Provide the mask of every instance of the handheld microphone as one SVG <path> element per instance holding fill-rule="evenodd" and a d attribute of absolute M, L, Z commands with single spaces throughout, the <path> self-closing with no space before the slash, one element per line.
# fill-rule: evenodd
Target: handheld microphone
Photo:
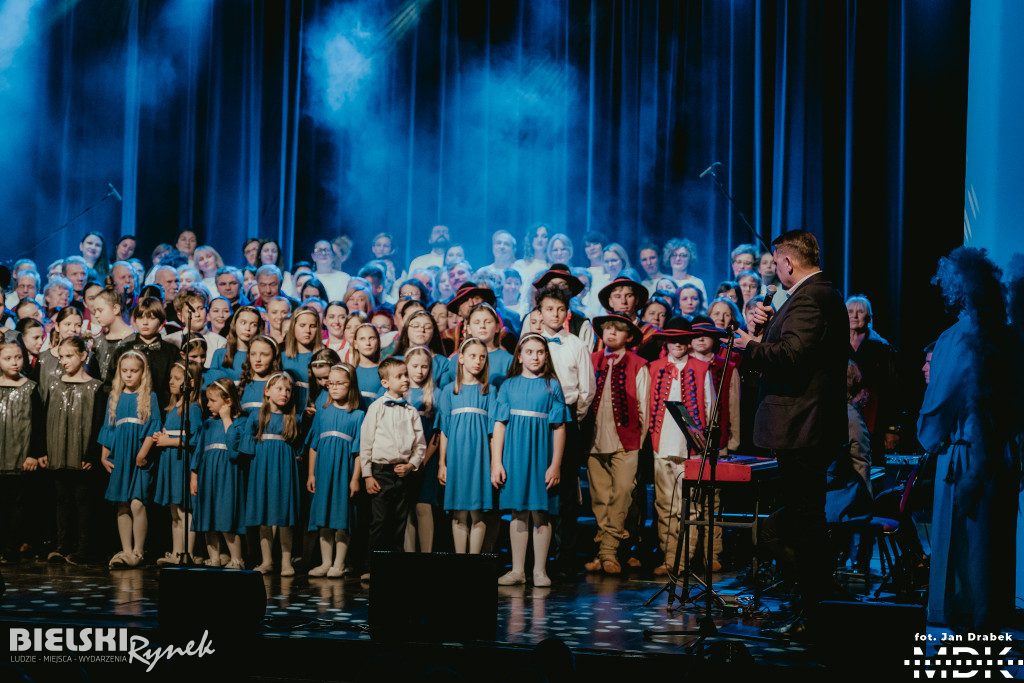
<path fill-rule="evenodd" d="M 110 188 L 110 193 L 106 196 L 112 196 L 116 198 L 120 202 L 123 200 L 122 195 L 118 191 L 112 184 L 113 183 L 108 183 L 108 187 Z"/>
<path fill-rule="evenodd" d="M 713 174 L 715 167 L 722 165 L 720 162 L 714 162 L 698 176 L 702 178 L 709 174 Z"/>
<path fill-rule="evenodd" d="M 777 291 L 777 288 L 775 284 L 766 286 L 765 305 L 770 305 L 775 296 Z M 763 332 L 766 323 L 760 323 L 755 326 L 753 336 L 760 336 Z"/>

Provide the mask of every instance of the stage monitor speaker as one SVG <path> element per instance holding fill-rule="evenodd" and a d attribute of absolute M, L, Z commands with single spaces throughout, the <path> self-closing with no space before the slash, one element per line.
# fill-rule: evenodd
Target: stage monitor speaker
<path fill-rule="evenodd" d="M 457 642 L 495 639 L 497 626 L 497 557 L 493 555 L 430 553 L 374 552 L 371 556 L 371 575 L 369 605 L 369 619 L 371 634 L 374 639 Z"/>
<path fill-rule="evenodd" d="M 254 571 L 193 567 L 168 567 L 160 569 L 158 613 L 160 629 L 199 638 L 204 630 L 209 630 L 212 637 L 215 632 L 228 633 L 233 637 L 251 636 L 259 632 L 265 611 L 267 598 L 262 575 Z"/>
<path fill-rule="evenodd" d="M 818 643 L 822 664 L 834 670 L 887 673 L 905 670 L 904 661 L 913 658 L 914 646 L 921 647 L 921 642 L 915 638 L 926 633 L 925 607 L 919 605 L 863 602 L 824 601 L 820 605 L 812 624 Z"/>

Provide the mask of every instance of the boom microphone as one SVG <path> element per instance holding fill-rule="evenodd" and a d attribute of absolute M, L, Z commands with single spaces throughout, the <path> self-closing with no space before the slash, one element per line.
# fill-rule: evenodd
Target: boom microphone
<path fill-rule="evenodd" d="M 715 168 L 722 164 L 719 162 L 714 162 L 698 176 L 699 178 L 703 178 L 710 173 L 713 173 Z"/>
<path fill-rule="evenodd" d="M 765 304 L 770 306 L 776 294 L 777 290 L 776 284 L 766 286 L 765 300 Z M 764 327 L 766 323 L 760 323 L 754 326 L 754 336 L 760 336 L 763 332 Z"/>
<path fill-rule="evenodd" d="M 106 196 L 112 196 L 117 199 L 120 203 L 123 199 L 122 196 L 118 191 L 112 184 L 113 183 L 108 183 L 108 187 L 110 188 L 110 193 Z"/>

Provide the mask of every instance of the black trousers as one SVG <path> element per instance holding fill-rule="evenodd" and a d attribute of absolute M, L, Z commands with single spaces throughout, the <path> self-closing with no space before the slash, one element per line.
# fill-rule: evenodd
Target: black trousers
<path fill-rule="evenodd" d="M 76 551 L 86 554 L 91 552 L 90 535 L 93 501 L 91 495 L 93 477 L 91 472 L 83 470 L 64 469 L 52 471 L 56 507 L 56 533 L 58 551 L 64 554 Z"/>
<path fill-rule="evenodd" d="M 373 477 L 380 486 L 380 492 L 371 496 L 371 519 L 369 535 L 370 549 L 376 551 L 403 551 L 405 533 L 414 487 L 414 479 L 409 475 L 401 478 L 396 474 L 392 465 L 372 464 L 371 468 Z"/>
<path fill-rule="evenodd" d="M 800 598 L 805 607 L 812 606 L 826 597 L 830 588 L 834 562 L 827 533 L 825 511 L 826 469 L 838 454 L 838 449 L 806 448 L 773 451 L 773 456 L 777 458 L 780 476 L 779 498 L 780 508 L 775 516 L 773 531 L 777 534 L 777 555 L 791 558 Z"/>

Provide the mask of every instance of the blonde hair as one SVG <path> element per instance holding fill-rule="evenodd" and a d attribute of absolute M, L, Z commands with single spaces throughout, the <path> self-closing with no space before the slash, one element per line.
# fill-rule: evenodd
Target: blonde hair
<path fill-rule="evenodd" d="M 135 350 L 127 350 L 118 360 L 112 383 L 112 387 L 108 403 L 108 424 L 113 426 L 116 422 L 117 405 L 125 387 L 120 375 L 121 365 L 126 358 L 133 358 L 138 360 L 142 367 L 140 383 L 137 391 L 138 395 L 137 404 L 137 417 L 144 421 L 148 421 L 151 415 L 152 408 L 151 403 L 152 383 L 147 360 L 143 354 Z"/>
<path fill-rule="evenodd" d="M 262 437 L 269 423 L 272 411 L 269 398 L 269 390 L 279 382 L 287 382 L 290 386 L 294 386 L 291 376 L 284 372 L 278 372 L 270 377 L 265 385 L 261 408 L 259 413 L 256 437 L 257 441 Z M 295 396 L 293 391 L 288 403 L 281 410 L 283 417 L 283 427 L 281 436 L 291 445 L 295 447 L 299 432 L 295 416 L 294 401 Z"/>
<path fill-rule="evenodd" d="M 434 413 L 434 396 L 435 388 L 433 376 L 433 357 L 429 349 L 420 346 L 408 349 L 404 355 L 404 359 L 407 365 L 412 356 L 423 356 L 426 358 L 428 371 L 423 383 L 420 387 L 423 392 L 423 411 L 428 417 Z"/>
<path fill-rule="evenodd" d="M 456 361 L 458 363 L 453 392 L 457 395 L 461 389 L 463 381 L 463 371 L 464 365 L 461 361 L 461 356 L 467 347 L 473 344 L 477 344 L 483 347 L 485 354 L 484 364 L 477 379 L 481 386 L 481 395 L 487 395 L 489 388 L 489 351 L 485 343 L 477 337 L 470 337 L 463 341 L 459 348 L 459 352 Z"/>
<path fill-rule="evenodd" d="M 351 361 L 354 366 L 358 366 L 363 356 L 356 347 L 355 340 L 360 330 L 365 328 L 373 331 L 377 341 L 377 349 L 375 355 L 368 358 L 371 362 L 379 365 L 381 353 L 381 343 L 379 330 L 375 326 L 370 323 L 364 322 L 357 327 L 353 333 L 353 337 L 351 355 Z"/>

